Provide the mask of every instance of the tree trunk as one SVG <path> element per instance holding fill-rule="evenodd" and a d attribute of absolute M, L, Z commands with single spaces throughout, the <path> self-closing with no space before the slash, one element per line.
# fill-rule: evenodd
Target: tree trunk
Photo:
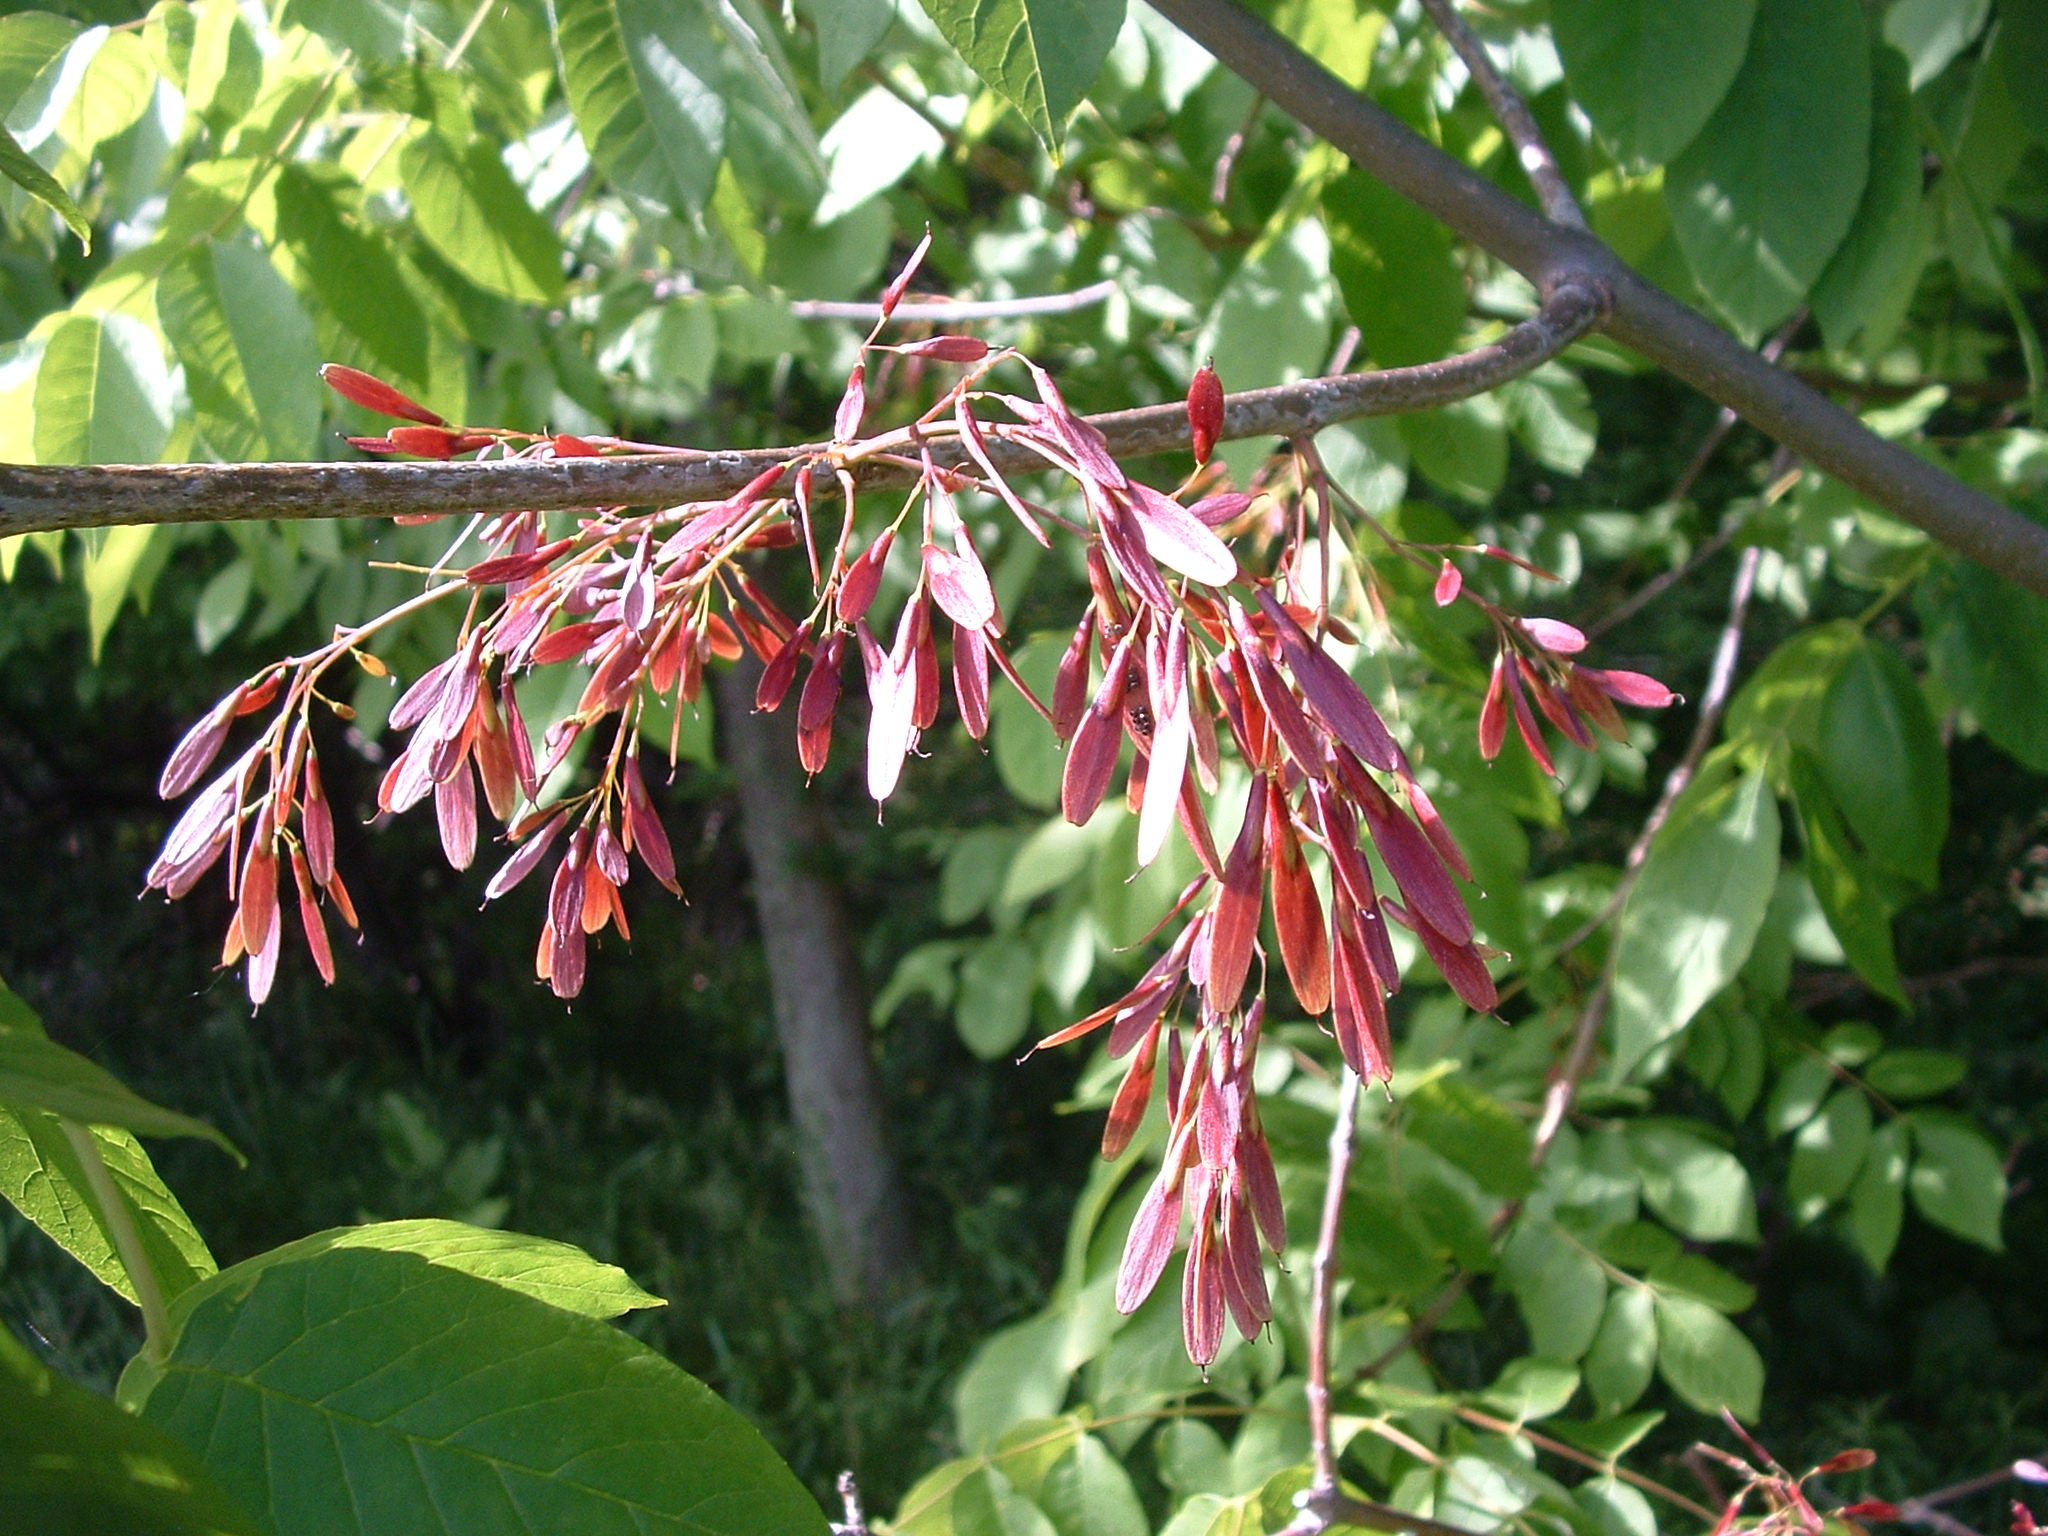
<path fill-rule="evenodd" d="M 760 925 L 798 1152 L 804 1200 L 838 1301 L 847 1306 L 872 1307 L 906 1288 L 913 1262 L 910 1228 L 894 1161 L 885 1137 L 882 1102 L 870 1052 L 871 1032 L 841 891 L 815 867 L 818 851 L 831 845 L 824 817 L 805 791 L 789 720 L 752 710 L 759 666 L 750 655 L 718 676 L 718 699 L 726 761 L 737 781 L 741 828 L 753 876 L 752 898 Z"/>

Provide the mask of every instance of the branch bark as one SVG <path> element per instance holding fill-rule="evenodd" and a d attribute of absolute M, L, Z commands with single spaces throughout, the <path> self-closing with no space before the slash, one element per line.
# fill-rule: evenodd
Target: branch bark
<path fill-rule="evenodd" d="M 608 457 L 436 463 L 331 462 L 222 465 L 0 466 L 0 537 L 44 530 L 135 524 L 508 512 L 534 508 L 585 510 L 628 505 L 666 505 L 715 500 L 737 491 L 769 467 L 825 458 L 831 445 L 815 443 L 749 451 L 649 453 Z M 1405 413 L 1454 403 L 1524 375 L 1559 354 L 1598 321 L 1604 300 L 1596 285 L 1565 280 L 1536 312 L 1487 345 L 1431 364 L 1316 378 L 1227 396 L 1223 439 L 1294 435 L 1359 417 Z M 1190 442 L 1186 411 L 1179 402 L 1090 416 L 1117 459 L 1185 450 Z M 910 484 L 916 471 L 897 464 L 866 459 L 854 468 L 862 487 Z M 1038 456 L 996 439 L 989 446 L 1001 470 L 1028 474 L 1045 468 Z M 940 455 L 957 442 L 950 427 L 933 426 L 923 438 Z M 831 476 L 819 476 L 816 494 L 830 495 Z"/>
<path fill-rule="evenodd" d="M 1277 31 L 1232 0 L 1152 0 L 1156 9 L 1243 79 L 1371 174 L 1549 292 L 1561 281 L 1589 281 L 1610 295 L 1601 330 L 1739 414 L 1813 464 L 1942 542 L 2037 593 L 2048 595 L 2048 530 L 1875 433 L 1796 378 L 1765 362 L 1733 336 L 1637 274 L 1596 236 L 1552 222 L 1421 137 L 1390 113 L 1344 84 Z"/>

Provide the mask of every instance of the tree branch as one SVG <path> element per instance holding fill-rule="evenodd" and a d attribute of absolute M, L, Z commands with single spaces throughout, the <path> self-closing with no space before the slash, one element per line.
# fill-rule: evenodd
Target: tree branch
<path fill-rule="evenodd" d="M 901 322 L 916 321 L 955 324 L 1072 313 L 1105 302 L 1117 289 L 1116 281 L 1107 279 L 1069 292 L 998 300 L 905 300 L 895 307 L 890 317 Z M 853 321 L 870 325 L 884 318 L 880 303 L 797 300 L 788 303 L 789 312 L 797 318 Z"/>
<path fill-rule="evenodd" d="M 1422 4 L 1461 58 L 1515 151 L 1518 163 L 1529 178 L 1545 216 L 1554 223 L 1581 230 L 1587 229 L 1585 217 L 1525 102 L 1495 66 L 1483 43 L 1455 10 L 1454 0 L 1422 0 Z"/>
<path fill-rule="evenodd" d="M 831 445 L 817 443 L 757 450 L 470 462 L 102 466 L 0 466 L 0 537 L 36 531 L 131 524 L 501 512 L 534 509 L 585 510 L 626 505 L 664 505 L 713 500 L 733 494 L 770 466 L 827 458 Z M 1593 284 L 1566 281 L 1549 294 L 1540 310 L 1486 346 L 1431 364 L 1316 378 L 1227 397 L 1223 439 L 1295 435 L 1359 417 L 1405 413 L 1454 403 L 1519 377 L 1557 355 L 1598 321 L 1604 300 Z M 1179 402 L 1093 416 L 1113 457 L 1128 458 L 1185 449 L 1190 441 L 1186 410 Z M 902 465 L 866 459 L 853 472 L 863 488 L 913 483 L 917 472 Z M 1042 470 L 1042 458 L 992 439 L 992 457 L 1006 473 Z M 940 455 L 955 441 L 951 428 L 934 425 L 922 438 Z M 830 477 L 820 475 L 817 493 L 826 495 Z"/>
<path fill-rule="evenodd" d="M 1244 80 L 1384 183 L 1549 292 L 1558 282 L 1573 278 L 1606 288 L 1612 303 L 1600 329 L 1739 414 L 1813 464 L 1928 534 L 2031 590 L 2048 596 L 2048 530 L 1877 434 L 1797 379 L 1765 362 L 1729 333 L 1641 277 L 1592 234 L 1555 224 L 1418 135 L 1394 116 L 1346 85 L 1269 25 L 1231 0 L 1153 0 L 1154 7 Z"/>

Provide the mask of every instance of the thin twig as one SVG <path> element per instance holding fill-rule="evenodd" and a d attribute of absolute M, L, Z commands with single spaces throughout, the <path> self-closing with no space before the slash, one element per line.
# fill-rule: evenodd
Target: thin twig
<path fill-rule="evenodd" d="M 843 1521 L 829 1523 L 834 1536 L 871 1536 L 863 1509 L 854 1473 L 848 1470 L 840 1473 L 835 1485 L 842 1501 Z"/>
<path fill-rule="evenodd" d="M 1259 116 L 1266 106 L 1264 94 L 1255 93 L 1244 117 L 1239 125 L 1226 140 L 1216 161 L 1212 177 L 1211 202 L 1220 209 L 1228 200 L 1233 172 Z"/>
<path fill-rule="evenodd" d="M 890 316 L 899 322 L 923 321 L 954 324 L 1072 313 L 1105 302 L 1117 289 L 1116 281 L 1107 279 L 1067 293 L 982 301 L 937 300 L 927 301 L 907 300 L 898 304 Z M 874 323 L 884 318 L 879 303 L 798 300 L 788 303 L 788 310 L 796 318 Z"/>
<path fill-rule="evenodd" d="M 1529 1428 L 1524 1424 L 1499 1418 L 1462 1405 L 1455 1411 L 1467 1422 L 1492 1432 L 1526 1439 L 1537 1448 L 1606 1475 L 1611 1475 L 1709 1522 L 1717 1519 L 1717 1512 L 1658 1481 Z"/>
<path fill-rule="evenodd" d="M 674 506 L 729 497 L 770 467 L 784 466 L 786 487 L 799 465 L 834 462 L 833 445 L 812 443 L 760 450 L 647 454 L 559 459 L 522 458 L 480 462 L 0 467 L 0 537 L 55 528 L 274 519 L 493 513 L 542 507 L 566 512 L 624 506 Z M 1488 345 L 1430 364 L 1317 378 L 1227 396 L 1221 440 L 1292 436 L 1364 416 L 1399 414 L 1456 402 L 1520 377 L 1563 351 L 1597 321 L 1605 301 L 1598 287 L 1567 283 L 1553 290 L 1535 314 Z M 1190 428 L 1184 404 L 1175 402 L 1088 417 L 1113 457 L 1125 459 L 1186 449 Z M 913 484 L 922 466 L 863 458 L 853 473 L 862 487 Z M 999 469 L 1024 473 L 1043 468 L 1043 460 L 1019 446 L 996 439 L 989 447 Z M 958 439 L 941 423 L 920 433 L 935 452 L 953 453 Z M 821 475 L 813 495 L 831 494 L 832 481 Z"/>
<path fill-rule="evenodd" d="M 1334 1493 L 1338 1486 L 1335 1442 L 1332 1433 L 1332 1339 L 1335 1287 L 1338 1279 L 1341 1222 L 1362 1080 L 1347 1066 L 1342 1070 L 1336 1114 L 1328 1144 L 1327 1179 L 1319 1233 L 1313 1261 L 1307 1395 L 1313 1474 L 1312 1491 Z"/>
<path fill-rule="evenodd" d="M 1731 694 L 1747 614 L 1763 550 L 1753 545 L 1743 552 L 1731 587 L 1728 616 L 1722 628 L 1694 732 L 1679 763 L 1667 774 L 1660 796 L 1628 852 L 1620 882 L 1594 926 L 1618 914 L 1637 881 L 1656 835 L 1666 822 L 1675 803 L 1691 782 L 1714 737 Z M 1576 1099 L 1577 1091 L 1591 1065 L 1595 1045 L 1611 1000 L 1619 946 L 1610 946 L 1599 980 L 1579 1015 L 1565 1060 L 1547 1086 L 1532 1145 L 1531 1165 L 1541 1167 Z"/>
<path fill-rule="evenodd" d="M 1506 135 L 1534 189 L 1545 217 L 1554 223 L 1582 230 L 1587 228 L 1586 219 L 1525 102 L 1496 67 L 1484 44 L 1456 12 L 1453 0 L 1421 0 L 1425 8 L 1465 64 Z"/>

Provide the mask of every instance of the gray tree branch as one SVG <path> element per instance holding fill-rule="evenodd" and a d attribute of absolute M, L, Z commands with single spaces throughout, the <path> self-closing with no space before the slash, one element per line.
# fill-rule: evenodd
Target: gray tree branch
<path fill-rule="evenodd" d="M 1236 0 L 1150 0 L 1158 10 L 1248 83 L 1378 179 L 1547 291 L 1563 280 L 1590 282 L 1610 296 L 1600 329 L 1703 392 L 1888 511 L 2017 583 L 2048 596 L 2048 527 L 2035 523 L 1877 434 L 1802 382 L 1764 361 L 1729 333 L 1643 278 L 1593 235 L 1554 223 L 1413 132 L 1403 122 L 1349 87 Z"/>
<path fill-rule="evenodd" d="M 363 462 L 118 466 L 0 466 L 0 536 L 48 530 L 133 524 L 503 512 L 535 508 L 585 510 L 624 505 L 675 505 L 729 496 L 773 464 L 795 465 L 828 455 L 830 445 L 816 443 L 749 451 L 653 453 L 590 458 L 410 463 Z M 1400 414 L 1454 403 L 1517 378 L 1557 355 L 1599 320 L 1603 296 L 1593 284 L 1568 281 L 1557 284 L 1538 311 L 1486 346 L 1431 364 L 1325 377 L 1231 395 L 1227 399 L 1223 439 L 1291 436 L 1365 416 Z M 1127 458 L 1187 449 L 1190 430 L 1183 405 L 1174 403 L 1091 416 L 1115 457 Z M 912 483 L 916 473 L 898 464 L 869 460 L 858 465 L 855 477 L 864 488 Z M 1037 455 L 997 440 L 990 443 L 994 460 L 1006 473 L 1043 470 Z M 949 426 L 935 425 L 922 438 L 941 457 L 958 442 Z M 820 475 L 817 492 L 829 495 L 830 477 Z"/>

